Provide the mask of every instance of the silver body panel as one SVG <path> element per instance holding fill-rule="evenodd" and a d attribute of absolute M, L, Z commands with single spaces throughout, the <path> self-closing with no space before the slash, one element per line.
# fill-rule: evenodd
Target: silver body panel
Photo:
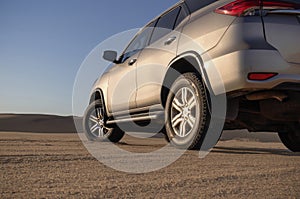
<path fill-rule="evenodd" d="M 207 75 L 205 82 L 211 86 L 214 94 L 230 93 L 242 90 L 251 91 L 271 89 L 282 83 L 289 82 L 300 83 L 300 25 L 296 15 L 289 16 L 273 14 L 267 15 L 262 18 L 258 16 L 236 17 L 214 13 L 214 9 L 231 1 L 219 1 L 195 12 L 186 17 L 177 28 L 153 44 L 145 48 L 131 57 L 121 64 L 116 64 L 101 78 L 97 82 L 94 86 L 92 93 L 100 89 L 102 90 L 107 111 L 109 116 L 113 114 L 121 114 L 129 110 L 131 112 L 147 110 L 150 106 L 163 104 L 161 99 L 162 87 L 163 81 L 169 70 L 177 59 L 186 54 L 192 52 L 199 58 L 199 70 Z M 275 77 L 264 81 L 251 81 L 246 78 L 249 72 L 275 72 L 279 74 Z M 208 67 L 213 67 L 218 70 L 223 82 L 214 82 L 215 72 Z M 170 45 L 165 45 L 165 41 L 172 37 L 177 37 Z M 137 59 L 136 63 L 130 67 L 127 63 L 133 59 Z M 212 65 L 205 65 L 209 61 L 213 63 Z M 191 39 L 194 43 L 192 44 L 188 43 Z M 224 86 L 225 90 L 220 89 Z M 119 81 L 125 77 L 125 80 Z"/>

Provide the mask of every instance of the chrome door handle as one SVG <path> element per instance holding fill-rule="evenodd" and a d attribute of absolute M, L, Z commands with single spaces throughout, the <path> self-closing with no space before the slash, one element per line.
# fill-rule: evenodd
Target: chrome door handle
<path fill-rule="evenodd" d="M 134 64 L 135 62 L 136 64 L 137 59 L 132 59 L 128 62 L 128 66 L 129 64 L 130 66 Z"/>
<path fill-rule="evenodd" d="M 165 44 L 166 45 L 170 45 L 172 43 L 176 40 L 176 36 L 173 36 L 169 38 L 165 41 L 164 45 Z"/>

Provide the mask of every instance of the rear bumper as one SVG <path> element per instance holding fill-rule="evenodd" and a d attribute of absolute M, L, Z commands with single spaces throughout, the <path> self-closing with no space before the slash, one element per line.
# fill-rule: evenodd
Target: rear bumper
<path fill-rule="evenodd" d="M 211 83 L 211 86 L 215 94 L 221 94 L 222 89 L 219 88 L 223 87 L 226 93 L 237 91 L 246 90 L 252 91 L 255 90 L 271 89 L 276 87 L 285 83 L 293 83 L 295 84 L 300 83 L 300 64 L 289 63 L 284 60 L 277 50 L 248 49 L 230 53 L 220 57 L 214 58 L 206 69 L 209 78 Z M 252 81 L 247 78 L 250 72 L 274 72 L 278 73 L 278 75 L 270 79 L 262 81 Z M 213 79 L 216 79 L 217 74 L 221 80 L 222 81 L 214 82 Z M 214 69 L 210 68 L 213 67 Z"/>

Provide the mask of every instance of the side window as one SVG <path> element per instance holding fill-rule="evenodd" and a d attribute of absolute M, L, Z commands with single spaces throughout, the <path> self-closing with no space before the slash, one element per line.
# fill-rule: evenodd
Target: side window
<path fill-rule="evenodd" d="M 138 35 L 135 36 L 135 37 L 130 43 L 119 60 L 121 63 L 125 61 L 125 60 L 133 55 L 147 46 L 149 42 L 150 37 L 153 31 L 153 27 L 155 26 L 156 22 L 156 20 L 147 25 Z"/>
<path fill-rule="evenodd" d="M 176 20 L 178 15 L 181 8 L 182 7 L 178 7 L 174 9 L 161 17 L 160 17 L 154 30 L 152 36 L 150 43 L 153 43 L 162 37 L 169 33 L 174 29 Z"/>
<path fill-rule="evenodd" d="M 185 10 L 186 9 L 181 8 L 179 15 L 178 15 L 174 29 L 185 19 L 188 15 Z"/>

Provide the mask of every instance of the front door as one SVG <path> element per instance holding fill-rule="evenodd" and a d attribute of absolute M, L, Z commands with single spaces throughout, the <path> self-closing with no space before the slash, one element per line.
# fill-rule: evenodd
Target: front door
<path fill-rule="evenodd" d="M 153 31 L 153 28 L 156 22 L 157 21 L 153 21 L 139 32 L 130 43 L 126 49 L 120 57 L 117 64 L 109 70 L 110 76 L 109 74 L 108 92 L 108 108 L 110 113 L 117 114 L 120 112 L 128 111 L 132 109 L 136 108 L 136 96 L 137 84 L 136 71 L 137 61 L 139 57 L 140 52 L 148 45 L 150 37 Z"/>
<path fill-rule="evenodd" d="M 160 104 L 160 95 L 163 82 L 166 73 L 168 68 L 169 63 L 176 57 L 177 51 L 177 47 L 180 35 L 181 28 L 179 28 L 183 19 L 185 19 L 187 15 L 184 9 L 180 5 L 160 17 L 154 30 L 152 36 L 150 40 L 150 44 L 147 48 L 143 49 L 139 56 L 137 64 L 137 90 L 136 103 L 139 108 L 153 105 Z"/>

